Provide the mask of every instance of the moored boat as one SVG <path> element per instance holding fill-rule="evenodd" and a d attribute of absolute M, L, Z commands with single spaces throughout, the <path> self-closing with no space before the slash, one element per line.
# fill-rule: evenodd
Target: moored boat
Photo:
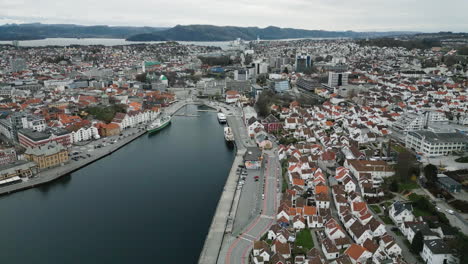
<path fill-rule="evenodd" d="M 224 136 L 226 141 L 230 142 L 234 141 L 234 136 L 230 127 L 225 127 L 224 130 Z"/>
<path fill-rule="evenodd" d="M 153 133 L 158 131 L 162 129 L 171 123 L 171 116 L 165 116 L 155 120 L 147 129 L 147 130 L 149 133 Z"/>
<path fill-rule="evenodd" d="M 217 116 L 219 123 L 223 124 L 226 123 L 226 117 L 223 113 L 219 112 L 217 115 Z"/>

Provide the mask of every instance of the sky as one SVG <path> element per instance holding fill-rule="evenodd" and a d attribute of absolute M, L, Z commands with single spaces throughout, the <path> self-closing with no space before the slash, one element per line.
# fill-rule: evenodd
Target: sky
<path fill-rule="evenodd" d="M 156 26 L 171 27 L 176 25 L 203 24 L 223 26 L 256 26 L 261 27 L 272 26 L 308 29 L 370 31 L 407 31 L 436 32 L 441 31 L 468 32 L 468 0 L 328 0 L 164 0 L 59 0 L 0 0 L 0 24 L 13 23 L 25 23 L 38 22 L 48 24 L 110 25 L 117 26 Z"/>

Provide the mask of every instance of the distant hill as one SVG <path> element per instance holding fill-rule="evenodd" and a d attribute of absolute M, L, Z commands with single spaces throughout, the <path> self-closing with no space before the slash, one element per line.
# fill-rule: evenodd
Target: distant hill
<path fill-rule="evenodd" d="M 239 38 L 246 40 L 253 40 L 259 37 L 263 39 L 315 38 L 370 38 L 394 36 L 399 36 L 411 34 L 415 34 L 418 32 L 365 32 L 343 31 L 307 30 L 302 29 L 282 28 L 272 26 L 264 28 L 251 27 L 218 26 L 208 25 L 178 25 L 172 28 L 156 27 L 131 27 L 98 25 L 94 26 L 86 26 L 70 24 L 51 24 L 32 23 L 28 24 L 8 24 L 0 26 L 0 40 L 28 40 L 50 38 L 124 38 L 131 41 L 227 41 Z"/>
<path fill-rule="evenodd" d="M 414 34 L 417 32 L 368 32 L 338 31 L 310 30 L 287 28 L 282 28 L 270 26 L 265 28 L 251 27 L 218 26 L 208 25 L 189 25 L 185 26 L 179 25 L 172 28 L 158 32 L 137 34 L 128 38 L 129 41 L 213 41 L 226 41 L 238 38 L 245 40 L 253 40 L 258 37 L 269 40 L 278 39 L 303 38 L 369 38 Z"/>
<path fill-rule="evenodd" d="M 29 40 L 49 38 L 126 38 L 133 35 L 147 33 L 151 33 L 167 29 L 162 27 L 117 27 L 102 25 L 90 26 L 86 26 L 70 24 L 50 24 L 33 23 L 29 24 L 8 24 L 0 26 L 0 40 Z"/>

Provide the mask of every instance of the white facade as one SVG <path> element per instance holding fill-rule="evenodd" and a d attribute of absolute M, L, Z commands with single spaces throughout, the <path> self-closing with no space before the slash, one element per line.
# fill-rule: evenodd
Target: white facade
<path fill-rule="evenodd" d="M 70 140 L 72 144 L 78 142 L 96 139 L 100 138 L 97 127 L 91 126 L 89 127 L 83 127 L 77 130 L 70 133 Z"/>
<path fill-rule="evenodd" d="M 452 255 L 453 254 L 448 253 L 449 251 L 448 249 L 444 250 L 440 250 L 440 251 L 445 253 L 436 253 L 432 251 L 430 247 L 433 247 L 430 245 L 436 245 L 440 243 L 446 245 L 442 240 L 443 239 L 436 239 L 434 240 L 428 240 L 424 241 L 424 244 L 423 249 L 420 254 L 426 264 L 450 264 L 450 263 L 454 264 L 459 263 L 459 260 Z"/>
<path fill-rule="evenodd" d="M 414 131 L 407 134 L 405 138 L 405 143 L 406 147 L 410 148 L 415 151 L 429 157 L 433 157 L 451 154 L 452 152 L 459 151 L 464 152 L 468 143 L 468 137 L 465 136 L 459 133 L 436 133 L 428 131 Z"/>

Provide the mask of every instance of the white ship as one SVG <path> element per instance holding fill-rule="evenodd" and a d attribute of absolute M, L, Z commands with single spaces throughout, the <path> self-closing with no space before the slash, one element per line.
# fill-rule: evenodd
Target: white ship
<path fill-rule="evenodd" d="M 219 123 L 223 124 L 226 123 L 226 117 L 223 113 L 219 112 L 217 115 L 217 116 Z"/>
<path fill-rule="evenodd" d="M 226 141 L 230 142 L 234 141 L 234 136 L 232 132 L 230 127 L 225 127 L 224 130 L 224 136 Z"/>

